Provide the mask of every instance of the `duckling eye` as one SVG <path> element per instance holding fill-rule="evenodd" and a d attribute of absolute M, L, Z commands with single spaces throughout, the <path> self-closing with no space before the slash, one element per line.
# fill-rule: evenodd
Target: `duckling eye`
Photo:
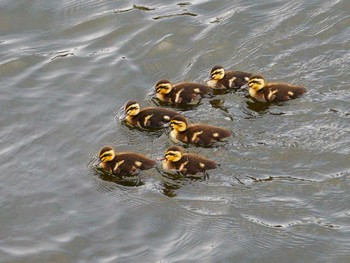
<path fill-rule="evenodd" d="M 174 158 L 179 158 L 179 155 L 176 153 L 172 152 L 168 152 L 167 154 L 166 152 L 166 158 L 172 160 L 176 159 Z"/>
<path fill-rule="evenodd" d="M 181 123 L 175 121 L 171 121 L 171 124 L 179 126 Z"/>
<path fill-rule="evenodd" d="M 132 106 L 134 107 L 129 107 L 127 110 L 127 112 L 134 111 L 132 110 L 136 110 L 139 108 L 136 106 Z"/>
<path fill-rule="evenodd" d="M 214 71 L 210 74 L 213 76 L 220 74 L 220 71 L 216 70 L 217 71 Z"/>
<path fill-rule="evenodd" d="M 156 91 L 158 92 L 162 90 L 167 90 L 170 88 L 166 85 L 160 85 L 156 87 Z"/>
<path fill-rule="evenodd" d="M 106 153 L 99 156 L 101 157 L 98 157 L 102 160 L 111 155 L 108 153 Z"/>
<path fill-rule="evenodd" d="M 250 80 L 248 84 L 251 85 L 256 84 L 260 84 L 261 86 L 261 81 L 260 80 L 252 79 L 254 80 Z"/>

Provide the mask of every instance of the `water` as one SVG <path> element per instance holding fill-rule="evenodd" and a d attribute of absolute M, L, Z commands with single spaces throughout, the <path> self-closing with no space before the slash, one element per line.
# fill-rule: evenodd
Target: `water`
<path fill-rule="evenodd" d="M 346 0 L 332 1 L 210 1 L 200 0 L 184 2 L 144 0 L 132 3 L 128 1 L 10 1 L 0 0 L 0 41 L 1 177 L 0 262 L 350 262 L 350 209 L 349 118 L 350 2 Z M 188 147 L 188 151 L 197 152 L 221 163 L 220 168 L 210 172 L 209 180 L 165 176 L 159 169 L 146 170 L 139 179 L 122 179 L 97 174 L 93 168 L 98 150 L 107 143 L 121 150 L 130 150 L 143 153 L 153 158 L 160 158 L 171 143 L 164 132 L 147 133 L 129 129 L 120 123 L 118 117 L 126 100 L 138 99 L 143 106 L 155 105 L 148 95 L 158 80 L 166 78 L 174 82 L 187 80 L 200 82 L 208 78 L 210 68 L 218 63 L 227 68 L 261 73 L 272 81 L 281 81 L 304 85 L 308 92 L 302 98 L 279 105 L 256 105 L 241 92 L 218 95 L 213 101 L 205 100 L 196 108 L 183 112 L 194 122 L 208 122 L 231 129 L 235 134 L 225 146 L 212 149 Z"/>

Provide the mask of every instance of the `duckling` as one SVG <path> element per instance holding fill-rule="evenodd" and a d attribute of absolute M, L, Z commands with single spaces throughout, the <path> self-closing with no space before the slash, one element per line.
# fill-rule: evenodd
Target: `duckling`
<path fill-rule="evenodd" d="M 137 101 L 131 100 L 126 103 L 125 108 L 125 112 L 126 116 L 125 120 L 128 125 L 132 127 L 137 127 L 145 129 L 158 129 L 164 127 L 165 124 L 169 123 L 171 118 L 179 113 L 175 111 L 167 109 L 154 107 L 150 107 L 140 110 L 140 105 Z"/>
<path fill-rule="evenodd" d="M 187 120 L 184 116 L 180 115 L 176 115 L 171 119 L 170 124 L 171 128 L 170 137 L 175 143 L 183 142 L 184 143 L 191 143 L 197 145 L 207 147 L 205 146 L 210 146 L 214 143 L 222 140 L 232 135 L 232 132 L 226 129 L 219 127 L 212 126 L 199 124 L 195 124 L 189 125 Z"/>
<path fill-rule="evenodd" d="M 155 89 L 157 98 L 161 101 L 166 102 L 173 104 L 197 104 L 202 97 L 207 97 L 211 96 L 213 90 L 208 86 L 197 83 L 186 82 L 173 85 L 170 81 L 166 80 L 161 80 L 156 83 Z"/>
<path fill-rule="evenodd" d="M 252 73 L 245 72 L 239 71 L 228 71 L 226 72 L 222 66 L 217 65 L 212 68 L 210 72 L 211 78 L 207 83 L 208 86 L 215 89 L 228 89 L 236 87 L 239 88 L 247 83 L 252 74 Z"/>
<path fill-rule="evenodd" d="M 99 154 L 99 158 L 101 162 L 100 167 L 104 169 L 113 174 L 120 175 L 128 174 L 129 175 L 133 175 L 137 174 L 141 170 L 146 170 L 151 168 L 155 165 L 155 161 L 141 154 L 132 152 L 124 152 L 116 153 L 113 148 L 114 147 L 109 146 L 105 146 L 100 150 Z"/>
<path fill-rule="evenodd" d="M 249 95 L 258 101 L 263 102 L 280 102 L 289 100 L 294 99 L 298 97 L 306 92 L 305 88 L 301 86 L 296 86 L 285 83 L 267 83 L 264 77 L 260 75 L 252 75 L 248 82 L 245 86 L 249 88 Z"/>
<path fill-rule="evenodd" d="M 190 153 L 184 153 L 184 148 L 177 146 L 171 146 L 166 150 L 164 159 L 162 165 L 164 171 L 170 173 L 178 172 L 184 175 L 193 175 L 199 172 L 205 173 L 206 170 L 213 169 L 217 167 L 216 162 L 205 158 L 196 154 Z"/>

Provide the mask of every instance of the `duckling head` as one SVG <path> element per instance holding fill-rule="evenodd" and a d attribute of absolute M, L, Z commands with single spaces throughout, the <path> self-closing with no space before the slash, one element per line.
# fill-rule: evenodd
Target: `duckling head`
<path fill-rule="evenodd" d="M 213 80 L 222 80 L 220 79 L 224 78 L 225 74 L 224 68 L 221 66 L 217 65 L 213 67 L 210 72 L 211 78 Z"/>
<path fill-rule="evenodd" d="M 261 89 L 265 86 L 265 80 L 263 76 L 259 75 L 252 75 L 249 80 L 247 84 L 249 87 L 249 88 L 253 89 L 257 91 Z"/>
<path fill-rule="evenodd" d="M 172 162 L 176 162 L 180 160 L 182 158 L 183 154 L 183 148 L 178 146 L 172 146 L 168 148 L 165 153 L 165 159 Z"/>
<path fill-rule="evenodd" d="M 180 115 L 175 115 L 170 121 L 170 125 L 171 129 L 174 129 L 180 132 L 182 132 L 186 130 L 188 125 L 187 119 L 184 116 Z"/>
<path fill-rule="evenodd" d="M 157 93 L 162 94 L 166 94 L 170 93 L 173 87 L 172 86 L 171 82 L 167 80 L 161 80 L 157 82 L 155 88 Z"/>
<path fill-rule="evenodd" d="M 138 114 L 139 114 L 140 110 L 140 104 L 136 101 L 130 100 L 132 101 L 128 101 L 125 106 L 125 114 L 128 116 L 134 116 Z"/>
<path fill-rule="evenodd" d="M 115 153 L 114 149 L 110 146 L 106 146 L 102 148 L 99 153 L 99 158 L 101 161 L 101 162 L 105 163 L 110 161 L 114 159 L 115 157 Z"/>

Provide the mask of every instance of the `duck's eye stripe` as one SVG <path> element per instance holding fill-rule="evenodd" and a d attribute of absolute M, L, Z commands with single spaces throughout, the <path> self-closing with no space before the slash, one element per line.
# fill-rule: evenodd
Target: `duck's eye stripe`
<path fill-rule="evenodd" d="M 131 110 L 135 110 L 139 107 L 135 106 L 131 106 L 133 107 L 129 107 L 127 110 L 127 111 Z"/>

